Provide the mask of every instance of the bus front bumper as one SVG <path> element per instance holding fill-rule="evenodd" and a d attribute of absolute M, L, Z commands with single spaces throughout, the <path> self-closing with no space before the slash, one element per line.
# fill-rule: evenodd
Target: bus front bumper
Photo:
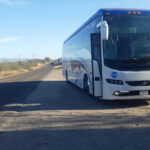
<path fill-rule="evenodd" d="M 103 99 L 110 100 L 116 100 L 127 99 L 127 100 L 134 99 L 132 100 L 137 99 L 150 99 L 150 86 L 139 86 L 133 87 L 135 86 L 121 85 L 117 85 L 106 83 L 105 84 L 103 87 Z"/>

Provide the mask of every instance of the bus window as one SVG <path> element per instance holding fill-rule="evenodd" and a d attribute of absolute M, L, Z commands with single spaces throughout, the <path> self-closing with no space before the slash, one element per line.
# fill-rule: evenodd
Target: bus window
<path fill-rule="evenodd" d="M 100 33 L 92 33 L 91 36 L 91 48 L 92 46 L 91 50 L 92 48 L 93 58 L 95 60 L 99 62 L 97 63 L 101 63 L 101 46 Z"/>

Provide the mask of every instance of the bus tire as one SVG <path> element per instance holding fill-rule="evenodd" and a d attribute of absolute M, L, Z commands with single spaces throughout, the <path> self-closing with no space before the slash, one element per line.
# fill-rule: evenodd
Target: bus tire
<path fill-rule="evenodd" d="M 66 69 L 65 75 L 66 81 L 69 82 L 68 77 L 68 73 Z"/>
<path fill-rule="evenodd" d="M 84 75 L 84 91 L 88 94 L 89 94 L 89 90 L 88 79 L 87 75 Z"/>

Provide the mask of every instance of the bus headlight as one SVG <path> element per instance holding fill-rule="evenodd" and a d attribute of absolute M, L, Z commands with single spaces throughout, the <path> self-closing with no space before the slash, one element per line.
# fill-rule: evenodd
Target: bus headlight
<path fill-rule="evenodd" d="M 108 79 L 106 79 L 107 82 L 111 84 L 116 84 L 123 85 L 123 81 L 121 80 Z"/>
<path fill-rule="evenodd" d="M 130 92 L 128 91 L 116 91 L 111 95 L 118 96 L 124 96 Z"/>

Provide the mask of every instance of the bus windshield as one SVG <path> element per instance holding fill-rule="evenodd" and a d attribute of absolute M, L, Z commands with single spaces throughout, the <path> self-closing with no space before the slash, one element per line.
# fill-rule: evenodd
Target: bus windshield
<path fill-rule="evenodd" d="M 104 42 L 104 64 L 109 67 L 115 69 L 126 70 L 134 70 L 132 69 L 138 70 L 149 69 L 150 71 L 150 16 L 148 15 L 115 15 L 113 16 L 107 16 L 104 18 L 107 22 L 109 26 L 109 39 L 105 41 Z"/>

